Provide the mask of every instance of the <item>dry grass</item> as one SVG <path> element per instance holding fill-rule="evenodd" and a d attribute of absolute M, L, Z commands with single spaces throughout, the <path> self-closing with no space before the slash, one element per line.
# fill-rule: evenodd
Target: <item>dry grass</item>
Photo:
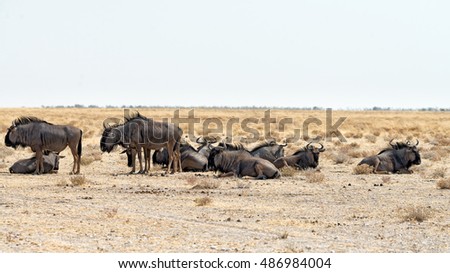
<path fill-rule="evenodd" d="M 298 172 L 295 168 L 288 166 L 285 167 L 280 170 L 282 175 L 282 177 L 291 177 L 295 176 Z"/>
<path fill-rule="evenodd" d="M 361 164 L 363 165 L 358 165 L 354 167 L 353 172 L 353 174 L 360 175 L 365 174 L 363 175 L 372 174 L 373 172 L 373 167 L 366 164 Z"/>
<path fill-rule="evenodd" d="M 321 173 L 314 170 L 307 170 L 303 172 L 306 179 L 306 182 L 311 183 L 320 183 L 324 181 L 325 177 L 325 175 Z"/>
<path fill-rule="evenodd" d="M 194 199 L 195 204 L 198 206 L 204 206 L 208 205 L 212 203 L 212 199 L 209 197 L 200 197 L 202 198 L 198 198 Z"/>
<path fill-rule="evenodd" d="M 346 164 L 350 163 L 350 157 L 346 154 L 342 152 L 337 152 L 339 153 L 334 154 L 333 159 L 335 164 Z"/>
<path fill-rule="evenodd" d="M 85 185 L 90 181 L 83 175 L 78 175 L 70 177 L 70 181 L 73 186 L 81 186 Z"/>
<path fill-rule="evenodd" d="M 437 185 L 437 188 L 442 189 L 450 189 L 450 179 L 448 178 L 446 179 L 442 179 L 438 181 L 436 185 Z"/>
<path fill-rule="evenodd" d="M 109 218 L 114 218 L 118 213 L 118 208 L 116 207 L 112 208 L 108 208 L 104 209 L 104 211 L 105 215 Z"/>
<path fill-rule="evenodd" d="M 422 207 L 411 206 L 411 207 L 401 210 L 403 211 L 402 216 L 403 219 L 406 223 L 406 221 L 413 222 L 422 222 L 430 218 L 431 216 L 431 212 L 429 209 Z"/>
<path fill-rule="evenodd" d="M 289 234 L 287 231 L 284 231 L 279 237 L 279 238 L 284 240 L 288 238 Z"/>
<path fill-rule="evenodd" d="M 445 178 L 446 174 L 447 168 L 443 167 L 439 167 L 434 170 L 432 174 L 432 178 L 436 179 L 441 178 Z"/>
<path fill-rule="evenodd" d="M 220 182 L 216 180 L 204 179 L 198 179 L 201 181 L 196 182 L 196 184 L 191 188 L 194 189 L 216 189 L 220 186 Z"/>

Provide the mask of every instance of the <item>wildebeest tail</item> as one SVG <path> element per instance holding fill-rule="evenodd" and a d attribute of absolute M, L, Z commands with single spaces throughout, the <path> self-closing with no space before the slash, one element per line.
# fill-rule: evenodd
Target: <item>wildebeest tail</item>
<path fill-rule="evenodd" d="M 77 150 L 78 154 L 78 157 L 81 157 L 82 151 L 82 135 L 83 133 L 81 129 L 80 131 L 80 137 L 78 145 L 78 152 Z"/>

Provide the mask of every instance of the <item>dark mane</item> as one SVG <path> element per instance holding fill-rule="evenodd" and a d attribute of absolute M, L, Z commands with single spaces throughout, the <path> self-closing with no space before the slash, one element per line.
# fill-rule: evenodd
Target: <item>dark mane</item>
<path fill-rule="evenodd" d="M 150 120 L 146 117 L 142 115 L 137 111 L 132 113 L 129 116 L 125 117 L 125 122 L 127 122 L 138 119 L 143 120 L 149 121 L 147 120 Z"/>
<path fill-rule="evenodd" d="M 307 147 L 305 146 L 306 147 L 301 148 L 295 152 L 294 153 L 293 155 L 296 155 L 303 152 L 307 152 Z"/>
<path fill-rule="evenodd" d="M 394 150 L 399 150 L 401 149 L 410 147 L 411 146 L 404 142 L 397 142 L 391 147 L 389 147 L 382 150 L 378 153 L 378 155 L 383 153 L 387 151 Z"/>
<path fill-rule="evenodd" d="M 395 147 L 396 145 L 396 149 L 400 149 L 409 147 L 410 146 L 406 143 L 402 142 L 396 142 Z"/>
<path fill-rule="evenodd" d="M 270 141 L 264 141 L 257 144 L 256 145 L 256 146 L 251 149 L 250 152 L 253 152 L 261 148 L 269 146 L 276 144 L 277 143 L 273 140 L 268 140 Z"/>
<path fill-rule="evenodd" d="M 43 120 L 36 117 L 30 116 L 23 116 L 14 120 L 12 124 L 13 124 L 14 128 L 16 126 L 23 125 L 35 122 L 38 123 L 45 123 L 50 125 L 54 125 Z"/>

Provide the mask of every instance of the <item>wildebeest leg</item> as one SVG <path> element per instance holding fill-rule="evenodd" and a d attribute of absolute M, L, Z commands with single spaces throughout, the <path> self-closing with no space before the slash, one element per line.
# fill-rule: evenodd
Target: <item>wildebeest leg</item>
<path fill-rule="evenodd" d="M 144 173 L 143 169 L 142 158 L 142 148 L 139 144 L 136 148 L 139 162 L 139 172 L 137 173 L 142 174 Z"/>
<path fill-rule="evenodd" d="M 401 169 L 396 173 L 401 174 L 410 174 L 414 172 L 411 170 L 409 170 L 405 168 L 403 169 Z"/>
<path fill-rule="evenodd" d="M 144 173 L 148 173 L 149 171 L 150 165 L 150 161 L 151 149 L 147 148 L 144 148 L 144 158 L 145 162 L 144 167 Z"/>
<path fill-rule="evenodd" d="M 232 170 L 231 172 L 219 174 L 218 178 L 219 177 L 221 178 L 224 177 L 228 177 L 236 175 L 235 174 Z"/>
<path fill-rule="evenodd" d="M 135 149 L 131 149 L 131 159 L 132 171 L 131 169 L 130 174 L 134 174 L 135 172 L 136 155 L 136 151 Z"/>
<path fill-rule="evenodd" d="M 44 172 L 43 161 L 43 153 L 41 149 L 36 149 L 36 169 L 34 173 L 38 175 Z"/>
<path fill-rule="evenodd" d="M 166 147 L 168 152 L 168 164 L 166 172 L 167 174 L 170 173 L 174 173 L 174 170 L 171 171 L 172 165 L 173 165 L 174 153 L 174 143 L 170 141 L 168 142 Z"/>
<path fill-rule="evenodd" d="M 378 173 L 378 169 L 381 161 L 379 160 L 381 159 L 377 158 L 375 160 L 375 165 L 373 169 L 373 173 L 377 174 Z"/>
<path fill-rule="evenodd" d="M 73 156 L 73 161 L 74 159 L 73 165 L 72 172 L 69 173 L 71 174 L 79 174 L 80 170 L 79 163 L 80 165 L 80 159 L 77 153 L 76 147 L 71 145 L 69 147 Z"/>
<path fill-rule="evenodd" d="M 265 179 L 267 178 L 264 174 L 262 166 L 260 164 L 256 164 L 254 168 L 255 168 L 256 175 L 257 173 L 256 179 Z"/>

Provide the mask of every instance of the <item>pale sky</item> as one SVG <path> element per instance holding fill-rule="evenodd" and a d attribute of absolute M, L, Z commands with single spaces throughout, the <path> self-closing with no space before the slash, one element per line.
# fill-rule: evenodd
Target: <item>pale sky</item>
<path fill-rule="evenodd" d="M 126 1 L 104 0 L 0 0 L 0 107 L 39 107 L 43 105 L 71 105 L 75 104 L 118 105 L 232 106 L 305 107 L 360 108 L 376 106 L 402 108 L 437 107 L 450 107 L 450 1 L 381 0 L 371 1 L 351 0 L 345 1 L 329 0 L 255 1 L 235 0 L 220 1 L 208 0 L 132 0 Z"/>

